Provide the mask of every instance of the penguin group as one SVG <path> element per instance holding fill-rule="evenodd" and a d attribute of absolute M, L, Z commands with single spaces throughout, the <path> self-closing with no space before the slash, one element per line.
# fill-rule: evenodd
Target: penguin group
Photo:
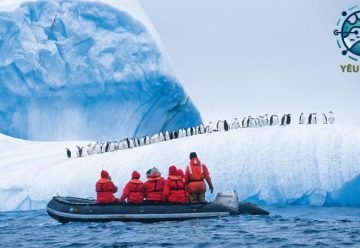
<path fill-rule="evenodd" d="M 270 126 L 286 126 L 296 122 L 292 121 L 291 114 L 285 114 L 279 119 L 278 115 L 274 114 L 270 115 L 266 114 L 257 117 L 247 116 L 242 119 L 241 124 L 237 118 L 233 118 L 232 122 L 228 122 L 227 120 L 220 120 L 216 123 L 216 127 L 211 121 L 206 126 L 202 123 L 194 127 L 181 128 L 177 130 L 161 132 L 139 138 L 128 138 L 118 141 L 114 141 L 90 143 L 85 147 L 76 146 L 73 152 L 68 148 L 66 148 L 66 155 L 68 158 L 75 157 L 82 157 L 95 154 L 98 154 L 133 148 L 172 140 L 191 136 L 217 132 L 228 131 L 241 128 L 252 128 Z M 306 117 L 304 113 L 301 113 L 299 119 L 299 125 L 310 124 L 318 124 L 317 113 L 311 113 Z M 332 110 L 327 113 L 328 114 L 322 113 L 321 118 L 321 124 L 334 124 L 335 120 Z"/>

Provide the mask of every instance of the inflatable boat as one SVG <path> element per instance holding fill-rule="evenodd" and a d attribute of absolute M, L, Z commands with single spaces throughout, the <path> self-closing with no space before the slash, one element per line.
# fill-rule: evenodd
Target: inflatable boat
<path fill-rule="evenodd" d="M 151 222 L 159 221 L 182 220 L 198 218 L 220 217 L 240 214 L 263 215 L 267 215 L 270 213 L 258 207 L 257 205 L 249 203 L 239 203 L 237 200 L 234 206 L 234 198 L 238 198 L 228 193 L 223 194 L 219 193 L 214 202 L 199 204 L 183 204 L 161 203 L 146 203 L 139 205 L 135 205 L 123 203 L 103 204 L 97 204 L 95 200 L 72 197 L 66 197 L 56 196 L 47 204 L 47 211 L 50 216 L 61 223 L 76 222 L 89 222 L 128 221 Z"/>

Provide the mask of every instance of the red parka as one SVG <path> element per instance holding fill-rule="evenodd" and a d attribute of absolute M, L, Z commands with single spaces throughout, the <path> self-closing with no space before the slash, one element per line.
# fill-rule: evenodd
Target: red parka
<path fill-rule="evenodd" d="M 185 185 L 183 181 L 179 178 L 177 174 L 177 170 L 175 166 L 170 166 L 169 171 L 169 176 L 167 180 L 165 182 L 163 194 L 163 200 L 166 201 L 174 203 L 187 203 L 187 194 L 185 190 Z"/>
<path fill-rule="evenodd" d="M 101 204 L 112 203 L 116 200 L 115 195 L 114 197 L 113 193 L 116 193 L 118 189 L 114 184 L 109 178 L 109 174 L 107 171 L 103 170 L 101 172 L 101 179 L 97 181 L 96 185 L 97 199 L 97 203 Z"/>
<path fill-rule="evenodd" d="M 162 201 L 163 199 L 163 188 L 164 190 L 165 179 L 161 177 L 160 177 L 158 173 L 151 173 L 148 180 L 144 184 L 144 191 L 146 200 L 153 201 Z"/>
<path fill-rule="evenodd" d="M 199 159 L 196 157 L 192 159 L 191 158 L 190 165 L 187 166 L 185 174 L 185 182 L 187 185 L 187 190 L 190 194 L 193 193 L 205 193 L 206 191 L 206 186 L 204 180 L 204 179 L 207 181 L 208 185 L 212 185 L 212 184 L 209 172 L 205 164 L 202 164 Z"/>
<path fill-rule="evenodd" d="M 123 191 L 123 193 L 120 199 L 118 200 L 123 203 L 125 199 L 127 199 L 127 203 L 134 204 L 139 204 L 143 203 L 144 197 L 144 191 L 143 182 L 139 180 L 140 176 L 140 174 L 136 171 L 135 170 L 132 174 L 132 179 L 128 182 Z"/>

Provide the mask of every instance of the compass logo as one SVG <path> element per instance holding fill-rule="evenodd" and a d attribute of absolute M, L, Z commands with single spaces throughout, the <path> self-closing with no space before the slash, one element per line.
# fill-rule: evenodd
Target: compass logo
<path fill-rule="evenodd" d="M 354 61 L 360 61 L 360 10 L 357 5 L 345 11 L 342 12 L 342 17 L 340 17 L 337 23 L 337 29 L 333 31 L 335 36 L 338 36 L 337 43 L 338 47 L 342 50 L 341 53 L 349 58 Z"/>

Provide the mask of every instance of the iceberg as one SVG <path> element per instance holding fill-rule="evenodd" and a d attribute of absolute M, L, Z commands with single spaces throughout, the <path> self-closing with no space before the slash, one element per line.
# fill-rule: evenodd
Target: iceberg
<path fill-rule="evenodd" d="M 45 208 L 47 202 L 55 195 L 85 197 L 96 197 L 95 185 L 102 169 L 108 170 L 120 191 L 115 195 L 119 197 L 123 188 L 130 178 L 133 170 L 138 170 L 142 175 L 141 179 L 145 181 L 145 172 L 154 166 L 158 167 L 164 177 L 168 175 L 168 166 L 174 165 L 185 170 L 190 152 L 196 151 L 201 161 L 208 166 L 216 192 L 223 191 L 236 190 L 240 199 L 264 205 L 284 205 L 359 206 L 360 202 L 359 186 L 360 182 L 360 126 L 324 125 L 295 125 L 293 126 L 272 126 L 257 128 L 236 129 L 225 132 L 219 132 L 196 135 L 129 149 L 77 158 L 66 158 L 65 147 L 85 146 L 90 141 L 63 141 L 59 142 L 27 141 L 12 138 L 5 135 L 0 135 L 0 170 L 3 176 L 0 182 L 0 211 L 24 210 Z M 215 196 L 208 193 L 207 198 L 212 200 Z"/>
<path fill-rule="evenodd" d="M 20 0 L 4 0 L 0 4 L 0 133 L 23 139 L 48 141 L 65 140 L 110 140 L 147 135 L 161 131 L 172 130 L 184 127 L 194 126 L 202 122 L 200 115 L 171 70 L 168 59 L 154 28 L 136 1 L 88 0 L 73 1 L 67 0 L 46 1 L 42 0 L 25 2 Z"/>

